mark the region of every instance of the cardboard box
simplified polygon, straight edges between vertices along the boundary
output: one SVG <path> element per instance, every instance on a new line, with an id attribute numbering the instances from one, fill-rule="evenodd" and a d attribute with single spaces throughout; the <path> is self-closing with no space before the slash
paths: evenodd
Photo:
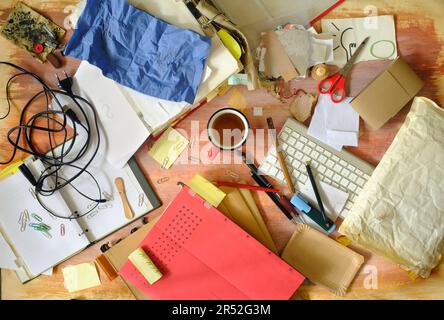
<path id="1" fill-rule="evenodd" d="M 424 85 L 423 82 L 403 59 L 398 57 L 389 67 L 372 82 L 351 102 L 351 106 L 355 109 L 369 126 L 373 129 L 379 129 L 402 109 L 408 102 L 414 98 Z"/>

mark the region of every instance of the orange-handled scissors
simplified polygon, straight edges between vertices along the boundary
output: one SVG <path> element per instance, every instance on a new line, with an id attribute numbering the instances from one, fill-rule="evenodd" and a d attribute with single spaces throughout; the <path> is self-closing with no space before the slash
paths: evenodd
<path id="1" fill-rule="evenodd" d="M 347 63 L 341 71 L 324 80 L 319 83 L 318 88 L 319 93 L 324 94 L 329 94 L 331 99 L 333 103 L 339 103 L 343 101 L 346 97 L 345 86 L 346 80 L 349 73 L 359 55 L 366 45 L 370 37 L 367 37 L 360 45 Z"/>

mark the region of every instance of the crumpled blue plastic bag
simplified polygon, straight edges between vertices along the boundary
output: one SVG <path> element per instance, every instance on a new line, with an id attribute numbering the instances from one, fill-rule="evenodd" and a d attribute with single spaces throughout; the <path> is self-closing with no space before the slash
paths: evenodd
<path id="1" fill-rule="evenodd" d="M 76 29 L 65 50 L 65 54 L 88 62 L 100 68 L 105 76 L 112 79 L 121 84 L 148 95 L 171 101 L 194 103 L 197 90 L 200 84 L 211 45 L 211 40 L 193 31 L 181 29 L 157 18 L 129 4 L 124 0 L 89 0 L 77 24 Z"/>

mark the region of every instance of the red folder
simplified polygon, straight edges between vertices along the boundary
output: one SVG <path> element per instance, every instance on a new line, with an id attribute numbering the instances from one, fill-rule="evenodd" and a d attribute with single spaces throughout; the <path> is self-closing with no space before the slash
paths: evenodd
<path id="1" fill-rule="evenodd" d="M 234 300 L 253 299 L 259 300 L 266 299 L 274 300 L 290 298 L 304 280 L 303 276 L 273 253 L 193 192 L 185 185 L 178 195 L 168 207 L 159 220 L 140 245 L 163 274 L 162 278 L 151 286 L 129 260 L 118 273 L 125 279 L 153 299 L 185 300 L 208 299 Z"/>

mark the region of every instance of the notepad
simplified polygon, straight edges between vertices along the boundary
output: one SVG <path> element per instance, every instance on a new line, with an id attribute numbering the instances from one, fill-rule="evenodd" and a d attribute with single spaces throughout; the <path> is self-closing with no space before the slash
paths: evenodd
<path id="1" fill-rule="evenodd" d="M 187 184 L 192 190 L 198 194 L 204 199 L 208 201 L 209 203 L 215 207 L 218 207 L 221 202 L 222 202 L 226 195 L 223 191 L 215 186 L 210 182 L 201 176 L 196 174 L 193 179 Z"/>
<path id="2" fill-rule="evenodd" d="M 169 169 L 178 158 L 183 151 L 185 150 L 189 143 L 189 141 L 184 137 L 176 130 L 171 127 L 164 132 L 160 138 L 153 146 L 149 152 L 149 155 L 153 158 L 165 169 Z"/>
<path id="3" fill-rule="evenodd" d="M 185 185 L 139 246 L 147 253 L 164 276 L 151 286 L 146 280 L 128 260 L 118 273 L 126 280 L 152 299 L 185 299 L 189 300 L 204 299 L 289 299 L 304 280 L 303 276 L 235 224 L 212 206 L 206 206 L 206 202 Z"/>
<path id="4" fill-rule="evenodd" d="M 90 288 L 97 286 L 101 284 L 99 276 L 94 262 L 84 263 L 78 265 L 65 267 L 62 271 L 64 277 L 64 281 L 66 289 L 71 293 Z"/>

